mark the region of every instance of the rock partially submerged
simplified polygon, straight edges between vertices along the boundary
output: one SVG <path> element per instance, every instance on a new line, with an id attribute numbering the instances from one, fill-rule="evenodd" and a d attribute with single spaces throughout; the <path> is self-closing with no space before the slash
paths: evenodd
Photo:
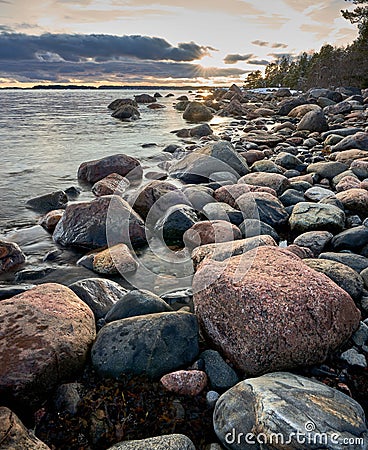
<path id="1" fill-rule="evenodd" d="M 4 272 L 8 272 L 12 270 L 16 269 L 25 262 L 26 258 L 24 254 L 18 245 L 14 243 L 5 241 L 0 239 L 0 274 Z"/>

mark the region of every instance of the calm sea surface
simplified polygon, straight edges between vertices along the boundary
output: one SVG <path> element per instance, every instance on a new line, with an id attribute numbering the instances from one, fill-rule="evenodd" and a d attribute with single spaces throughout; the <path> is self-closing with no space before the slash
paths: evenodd
<path id="1" fill-rule="evenodd" d="M 160 166 L 170 155 L 161 151 L 167 145 L 182 141 L 169 131 L 190 126 L 182 118 L 182 114 L 173 108 L 176 98 L 185 94 L 194 100 L 196 93 L 190 94 L 181 90 L 160 90 L 163 97 L 158 100 L 167 108 L 152 111 L 145 105 L 140 105 L 141 119 L 133 122 L 122 122 L 112 117 L 107 105 L 116 98 L 127 98 L 145 92 L 153 95 L 156 91 L 110 90 L 50 90 L 28 90 L 24 91 L 0 90 L 0 123 L 1 160 L 0 167 L 0 236 L 20 245 L 27 258 L 19 274 L 3 274 L 0 283 L 31 283 L 56 282 L 68 285 L 78 280 L 96 275 L 75 263 L 83 255 L 75 249 L 62 248 L 54 243 L 50 234 L 37 224 L 40 215 L 24 207 L 28 199 L 79 184 L 76 177 L 80 162 L 91 160 L 118 153 L 125 153 L 139 159 L 145 170 L 162 171 Z M 167 254 L 162 256 L 162 244 L 154 239 L 139 256 L 139 269 L 128 279 L 131 285 L 161 293 L 191 286 L 192 265 L 189 254 L 176 257 L 176 253 L 164 248 Z M 77 201 L 93 198 L 89 187 L 81 186 L 82 192 Z M 229 121 L 216 118 L 211 123 L 217 132 Z M 143 144 L 157 144 L 144 149 Z M 174 97 L 164 97 L 170 92 Z M 125 283 L 120 277 L 117 281 Z"/>
<path id="2" fill-rule="evenodd" d="M 0 118 L 1 163 L 0 168 L 0 229 L 24 223 L 35 218 L 34 213 L 25 208 L 25 203 L 30 198 L 77 184 L 76 174 L 79 164 L 84 161 L 100 158 L 114 153 L 125 153 L 138 158 L 146 166 L 154 166 L 153 155 L 160 153 L 164 146 L 180 141 L 170 131 L 187 126 L 180 113 L 173 108 L 174 100 L 180 95 L 188 94 L 184 91 L 166 90 L 159 91 L 164 97 L 157 100 L 167 108 L 159 110 L 151 110 L 145 105 L 140 105 L 141 119 L 134 122 L 122 122 L 111 117 L 111 111 L 107 109 L 107 105 L 116 98 L 127 98 L 145 92 L 153 95 L 156 91 L 110 90 L 84 90 L 80 91 L 68 90 L 27 90 L 23 91 L 9 90 L 0 90 L 1 113 Z M 155 143 L 156 147 L 142 148 L 142 144 Z M 175 97 L 165 98 L 170 91 Z"/>

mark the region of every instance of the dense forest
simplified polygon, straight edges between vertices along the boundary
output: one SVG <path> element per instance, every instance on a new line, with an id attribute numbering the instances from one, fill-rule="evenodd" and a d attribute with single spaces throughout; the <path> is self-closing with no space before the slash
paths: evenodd
<path id="1" fill-rule="evenodd" d="M 285 86 L 290 88 L 303 90 L 313 87 L 355 86 L 362 88 L 368 88 L 368 0 L 350 0 L 356 7 L 352 10 L 345 10 L 341 11 L 344 18 L 357 25 L 359 33 L 355 41 L 345 47 L 334 47 L 330 45 L 324 45 L 319 52 L 311 54 L 303 53 L 297 57 L 284 56 L 266 66 L 264 76 L 260 70 L 249 73 L 245 82 L 245 88 L 251 88 Z"/>

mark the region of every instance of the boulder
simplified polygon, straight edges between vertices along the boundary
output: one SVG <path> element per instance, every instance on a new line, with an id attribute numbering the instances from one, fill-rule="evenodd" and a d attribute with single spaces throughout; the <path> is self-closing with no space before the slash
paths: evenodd
<path id="1" fill-rule="evenodd" d="M 91 183 L 95 183 L 109 175 L 116 173 L 131 180 L 140 179 L 142 176 L 143 171 L 139 161 L 135 158 L 124 154 L 116 154 L 114 155 L 105 157 L 101 159 L 85 162 L 80 165 L 78 171 L 78 180 L 85 181 Z"/>
<path id="2" fill-rule="evenodd" d="M 157 98 L 148 94 L 140 94 L 134 96 L 137 103 L 142 103 L 144 104 L 149 103 L 153 103 L 157 102 Z"/>
<path id="3" fill-rule="evenodd" d="M 200 360 L 202 360 L 204 364 L 204 369 L 208 377 L 210 386 L 213 390 L 222 392 L 229 389 L 239 382 L 239 378 L 235 371 L 225 362 L 220 353 L 214 350 L 206 350 L 200 354 Z"/>
<path id="4" fill-rule="evenodd" d="M 284 191 L 290 187 L 290 180 L 283 175 L 274 173 L 258 172 L 256 173 L 252 173 L 245 175 L 239 179 L 238 184 L 247 184 L 252 185 L 261 186 L 273 189 L 277 194 L 277 195 L 281 195 Z"/>
<path id="5" fill-rule="evenodd" d="M 242 140 L 248 141 L 258 145 L 265 145 L 269 147 L 276 147 L 279 143 L 283 142 L 284 138 L 280 135 L 276 134 L 263 130 L 252 130 L 242 135 Z"/>
<path id="6" fill-rule="evenodd" d="M 189 132 L 189 136 L 194 137 L 199 137 L 208 136 L 213 134 L 213 131 L 211 127 L 207 124 L 201 124 L 190 129 Z"/>
<path id="7" fill-rule="evenodd" d="M 202 261 L 208 258 L 220 262 L 237 255 L 241 255 L 255 248 L 262 246 L 275 246 L 277 245 L 274 239 L 268 235 L 256 235 L 258 236 L 249 237 L 228 243 L 229 242 L 221 243 L 215 243 L 202 245 L 194 249 L 191 256 L 194 268 L 196 271 Z"/>
<path id="8" fill-rule="evenodd" d="M 259 375 L 266 372 L 322 363 L 327 357 L 347 340 L 359 326 L 360 314 L 351 297 L 327 277 L 309 268 L 300 258 L 286 250 L 265 246 L 251 250 L 240 256 L 230 258 L 221 263 L 208 260 L 203 262 L 194 276 L 193 285 L 195 311 L 201 327 L 211 346 L 215 346 L 234 366 L 247 375 Z"/>
<path id="9" fill-rule="evenodd" d="M 162 181 L 154 180 L 143 187 L 132 197 L 129 200 L 133 208 L 145 221 L 150 213 L 150 222 L 155 222 L 162 217 L 169 207 L 176 205 L 179 203 L 184 204 L 189 204 L 184 194 L 174 185 L 166 181 Z"/>
<path id="10" fill-rule="evenodd" d="M 233 241 L 242 238 L 242 234 L 238 227 L 224 220 L 215 220 L 213 221 L 201 221 L 196 223 L 184 233 L 183 238 L 185 245 L 191 249 L 203 245 L 214 243 L 219 243 Z"/>
<path id="11" fill-rule="evenodd" d="M 126 99 L 117 99 L 111 102 L 108 106 L 109 109 L 114 110 L 118 109 L 123 106 L 126 105 L 130 105 L 136 107 L 138 106 L 136 101 L 132 99 L 128 98 L 124 98 Z"/>
<path id="12" fill-rule="evenodd" d="M 68 197 L 64 191 L 58 191 L 47 194 L 28 200 L 26 204 L 27 207 L 41 213 L 46 213 L 50 211 L 60 209 L 64 209 L 68 202 Z"/>
<path id="13" fill-rule="evenodd" d="M 129 180 L 121 175 L 113 173 L 99 181 L 95 183 L 92 187 L 92 193 L 97 197 L 116 194 L 117 195 L 122 195 L 129 186 L 130 184 Z"/>
<path id="14" fill-rule="evenodd" d="M 364 256 L 353 253 L 326 252 L 319 254 L 319 259 L 326 259 L 339 262 L 348 266 L 355 270 L 356 272 L 360 273 L 368 267 L 368 258 L 364 257 Z"/>
<path id="15" fill-rule="evenodd" d="M 240 156 L 229 142 L 225 141 L 219 141 L 207 145 L 191 153 L 170 167 L 169 172 L 172 177 L 177 178 L 187 183 L 198 183 L 211 181 L 211 175 L 217 172 L 229 172 L 238 177 L 249 173 L 249 169 L 245 159 Z"/>
<path id="16" fill-rule="evenodd" d="M 213 117 L 213 115 L 210 109 L 201 103 L 194 101 L 195 102 L 190 102 L 187 106 L 183 114 L 183 119 L 184 119 L 190 122 L 205 122 L 210 121 Z"/>
<path id="17" fill-rule="evenodd" d="M 26 258 L 24 254 L 18 245 L 14 243 L 5 241 L 0 239 L 0 274 L 6 272 L 16 269 L 25 262 Z"/>
<path id="18" fill-rule="evenodd" d="M 57 224 L 60 220 L 64 214 L 64 210 L 62 209 L 58 209 L 60 210 L 55 210 L 49 211 L 46 215 L 41 218 L 40 219 L 38 223 L 46 230 L 50 232 L 53 232 Z"/>
<path id="19" fill-rule="evenodd" d="M 329 128 L 326 118 L 322 111 L 317 110 L 315 111 L 311 111 L 305 114 L 299 123 L 297 129 L 300 130 L 306 130 L 312 132 L 323 132 L 328 130 Z"/>
<path id="20" fill-rule="evenodd" d="M 304 104 L 297 106 L 291 110 L 288 114 L 289 117 L 296 118 L 303 118 L 307 113 L 312 112 L 321 112 L 322 110 L 320 106 L 313 104 L 311 104 L 307 103 L 309 104 Z"/>
<path id="21" fill-rule="evenodd" d="M 289 222 L 292 231 L 299 233 L 303 233 L 316 230 L 321 231 L 339 232 L 344 228 L 345 222 L 345 215 L 343 211 L 334 205 L 306 202 L 301 202 L 294 206 Z"/>
<path id="22" fill-rule="evenodd" d="M 114 245 L 123 243 L 134 246 L 144 245 L 146 242 L 144 222 L 130 206 L 128 203 L 118 196 L 101 196 L 90 202 L 73 203 L 68 206 L 62 218 L 58 223 L 55 229 L 53 236 L 54 241 L 65 246 L 72 246 L 92 249 L 96 249 L 109 245 Z"/>
<path id="23" fill-rule="evenodd" d="M 249 185 L 241 183 L 237 184 L 223 186 L 217 189 L 214 194 L 214 198 L 219 202 L 223 202 L 228 204 L 234 208 L 238 207 L 237 203 L 237 199 L 242 195 L 249 192 L 267 192 L 273 195 L 277 196 L 276 192 L 272 189 L 264 186 Z"/>
<path id="24" fill-rule="evenodd" d="M 93 260 L 93 271 L 100 274 L 115 275 L 128 273 L 133 272 L 137 269 L 138 265 L 137 261 L 132 254 L 126 244 L 117 244 L 107 249 L 102 251 L 95 254 Z"/>
<path id="25" fill-rule="evenodd" d="M 307 169 L 307 173 L 316 173 L 322 178 L 326 178 L 331 179 L 348 169 L 348 166 L 340 162 L 331 161 L 329 162 L 320 162 L 314 163 L 309 165 Z"/>
<path id="26" fill-rule="evenodd" d="M 0 450 L 50 450 L 50 448 L 36 437 L 31 431 L 26 428 L 14 412 L 5 407 L 0 407 Z"/>
<path id="27" fill-rule="evenodd" d="M 172 311 L 172 309 L 166 302 L 156 295 L 151 292 L 144 290 L 132 290 L 121 297 L 108 311 L 105 317 L 105 322 L 110 322 L 131 317 Z"/>
<path id="28" fill-rule="evenodd" d="M 368 244 L 368 227 L 361 225 L 342 231 L 334 237 L 331 242 L 331 246 L 334 251 L 347 250 L 355 251 L 358 253 L 361 248 Z"/>
<path id="29" fill-rule="evenodd" d="M 61 285 L 49 283 L 40 285 L 21 294 L 0 302 L 0 320 L 2 324 L 2 334 L 0 338 L 0 394 L 4 403 L 14 402 L 29 406 L 36 406 L 49 395 L 50 391 L 65 380 L 76 375 L 83 368 L 86 361 L 90 346 L 95 339 L 95 322 L 93 314 L 89 307 L 83 302 L 68 288 Z"/>
<path id="30" fill-rule="evenodd" d="M 333 237 L 333 234 L 327 231 L 310 231 L 300 235 L 294 240 L 294 244 L 304 247 L 309 248 L 312 252 L 315 257 L 319 255 L 329 243 Z"/>
<path id="31" fill-rule="evenodd" d="M 344 208 L 353 212 L 360 213 L 364 215 L 368 215 L 368 191 L 364 189 L 353 188 L 340 192 L 336 194 L 337 199 L 343 204 Z"/>
<path id="32" fill-rule="evenodd" d="M 244 218 L 242 212 L 232 207 L 226 203 L 220 202 L 211 202 L 204 206 L 202 210 L 202 215 L 204 215 L 206 219 L 211 220 L 223 220 L 228 221 L 232 223 L 237 226 L 238 226 L 243 222 Z"/>
<path id="33" fill-rule="evenodd" d="M 303 262 L 309 267 L 317 271 L 326 275 L 340 287 L 346 291 L 355 301 L 361 298 L 364 286 L 363 278 L 353 269 L 341 263 L 335 261 L 324 259 L 307 259 Z"/>
<path id="34" fill-rule="evenodd" d="M 158 378 L 169 372 L 190 365 L 198 354 L 198 326 L 196 316 L 192 314 L 180 312 L 166 312 L 121 319 L 107 324 L 100 330 L 92 349 L 92 362 L 95 369 L 101 376 L 110 377 L 118 377 L 122 374 L 134 374 L 139 375 L 144 374 L 152 378 Z"/>
<path id="35" fill-rule="evenodd" d="M 282 101 L 278 104 L 279 109 L 277 114 L 281 116 L 287 116 L 293 109 L 306 103 L 306 99 L 301 97 L 295 97 L 297 98 L 287 99 Z"/>
<path id="36" fill-rule="evenodd" d="M 255 237 L 261 235 L 269 235 L 278 243 L 280 239 L 278 234 L 273 227 L 264 222 L 257 219 L 246 219 L 239 225 L 239 229 L 240 229 L 244 238 L 248 238 Z"/>
<path id="37" fill-rule="evenodd" d="M 351 149 L 368 150 L 368 132 L 359 132 L 353 135 L 344 137 L 342 140 L 331 148 L 332 151 L 335 152 Z"/>
<path id="38" fill-rule="evenodd" d="M 184 193 L 190 204 L 195 210 L 200 211 L 204 208 L 204 206 L 210 203 L 216 202 L 213 196 L 214 192 L 211 188 L 201 185 L 194 185 L 192 186 L 184 186 L 182 189 Z"/>
<path id="39" fill-rule="evenodd" d="M 323 188 L 319 186 L 313 186 L 305 191 L 304 195 L 305 199 L 315 202 L 317 202 L 325 198 L 334 196 L 334 192 L 329 189 Z"/>
<path id="40" fill-rule="evenodd" d="M 334 105 L 326 106 L 324 109 L 324 113 L 328 115 L 346 114 L 352 111 L 352 104 L 346 101 L 342 101 Z"/>
<path id="41" fill-rule="evenodd" d="M 183 236 L 187 230 L 189 230 L 199 219 L 195 211 L 192 207 L 182 204 L 177 204 L 179 205 L 169 207 L 164 216 L 157 223 L 155 227 L 155 231 L 168 246 L 177 245 L 182 246 L 184 245 Z"/>
<path id="42" fill-rule="evenodd" d="M 249 379 L 241 382 L 221 396 L 216 405 L 214 413 L 214 429 L 221 443 L 228 449 L 242 449 L 261 448 L 297 450 L 309 450 L 313 448 L 336 450 L 343 448 L 340 442 L 350 442 L 348 448 L 354 450 L 365 450 L 368 433 L 363 409 L 356 401 L 339 391 L 317 381 L 293 374 L 280 372 L 268 374 L 258 378 Z"/>
<path id="43" fill-rule="evenodd" d="M 107 450 L 175 450 L 195 450 L 195 446 L 189 438 L 183 435 L 177 434 L 172 434 L 139 440 L 134 440 L 123 442 L 116 444 Z"/>
<path id="44" fill-rule="evenodd" d="M 112 117 L 122 120 L 138 120 L 140 117 L 140 113 L 137 107 L 135 107 L 131 105 L 122 105 L 112 113 Z"/>
<path id="45" fill-rule="evenodd" d="M 69 288 L 85 303 L 90 307 L 97 319 L 104 317 L 117 302 L 118 302 L 127 294 L 127 290 L 115 282 L 107 279 L 99 278 L 90 278 L 78 281 L 70 285 Z"/>
<path id="46" fill-rule="evenodd" d="M 250 219 L 255 219 L 265 223 L 274 228 L 280 228 L 287 224 L 289 217 L 289 215 L 280 200 L 276 197 L 268 193 L 262 192 L 245 193 L 237 199 L 237 203 L 244 217 Z"/>
<path id="47" fill-rule="evenodd" d="M 170 373 L 163 376 L 160 381 L 164 388 L 169 391 L 180 395 L 195 396 L 201 393 L 205 388 L 207 384 L 207 376 L 205 372 L 197 370 L 182 370 Z"/>

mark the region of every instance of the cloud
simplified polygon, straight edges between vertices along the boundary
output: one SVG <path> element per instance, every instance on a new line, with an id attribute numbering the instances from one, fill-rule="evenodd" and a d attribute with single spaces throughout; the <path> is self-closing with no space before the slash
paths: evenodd
<path id="1" fill-rule="evenodd" d="M 38 60 L 34 60 L 25 65 L 15 61 L 10 61 L 5 67 L 1 69 L 2 77 L 17 80 L 23 82 L 36 82 L 49 81 L 55 83 L 73 83 L 76 79 L 81 80 L 85 83 L 98 83 L 111 82 L 121 84 L 128 84 L 131 82 L 144 82 L 148 80 L 162 80 L 163 84 L 166 79 L 185 79 L 192 80 L 198 78 L 202 78 L 207 79 L 219 77 L 227 77 L 244 75 L 247 71 L 234 68 L 204 68 L 199 65 L 189 63 L 185 63 L 154 61 L 140 61 L 129 59 L 122 61 L 112 61 L 103 63 L 91 62 L 78 62 L 48 61 L 46 59 L 42 61 Z"/>
<path id="2" fill-rule="evenodd" d="M 255 40 L 256 41 L 252 41 L 251 43 L 258 46 L 265 47 L 267 47 L 271 44 L 267 41 Z"/>
<path id="3" fill-rule="evenodd" d="M 224 59 L 224 63 L 227 64 L 236 64 L 237 62 L 244 61 L 248 61 L 255 56 L 251 53 L 247 54 L 242 54 L 244 55 L 238 54 L 228 54 Z"/>
<path id="4" fill-rule="evenodd" d="M 91 59 L 102 61 L 114 60 L 126 57 L 133 57 L 139 59 L 174 61 L 192 61 L 200 59 L 208 54 L 212 47 L 202 46 L 193 42 L 183 43 L 173 46 L 164 39 L 160 38 L 137 35 L 127 36 L 119 36 L 99 34 L 84 35 L 78 34 L 52 34 L 48 33 L 36 36 L 19 33 L 1 33 L 0 38 L 0 60 L 30 60 L 37 59 L 38 54 L 51 54 L 58 55 L 62 60 L 76 62 Z"/>
<path id="5" fill-rule="evenodd" d="M 272 45 L 271 43 L 271 48 L 276 48 L 274 49 L 281 48 L 287 48 L 288 46 L 287 44 L 281 43 L 273 43 Z"/>
<path id="6" fill-rule="evenodd" d="M 264 59 L 258 60 L 260 59 L 253 59 L 248 61 L 247 60 L 248 64 L 256 65 L 260 65 L 267 66 L 269 63 L 270 62 Z"/>

